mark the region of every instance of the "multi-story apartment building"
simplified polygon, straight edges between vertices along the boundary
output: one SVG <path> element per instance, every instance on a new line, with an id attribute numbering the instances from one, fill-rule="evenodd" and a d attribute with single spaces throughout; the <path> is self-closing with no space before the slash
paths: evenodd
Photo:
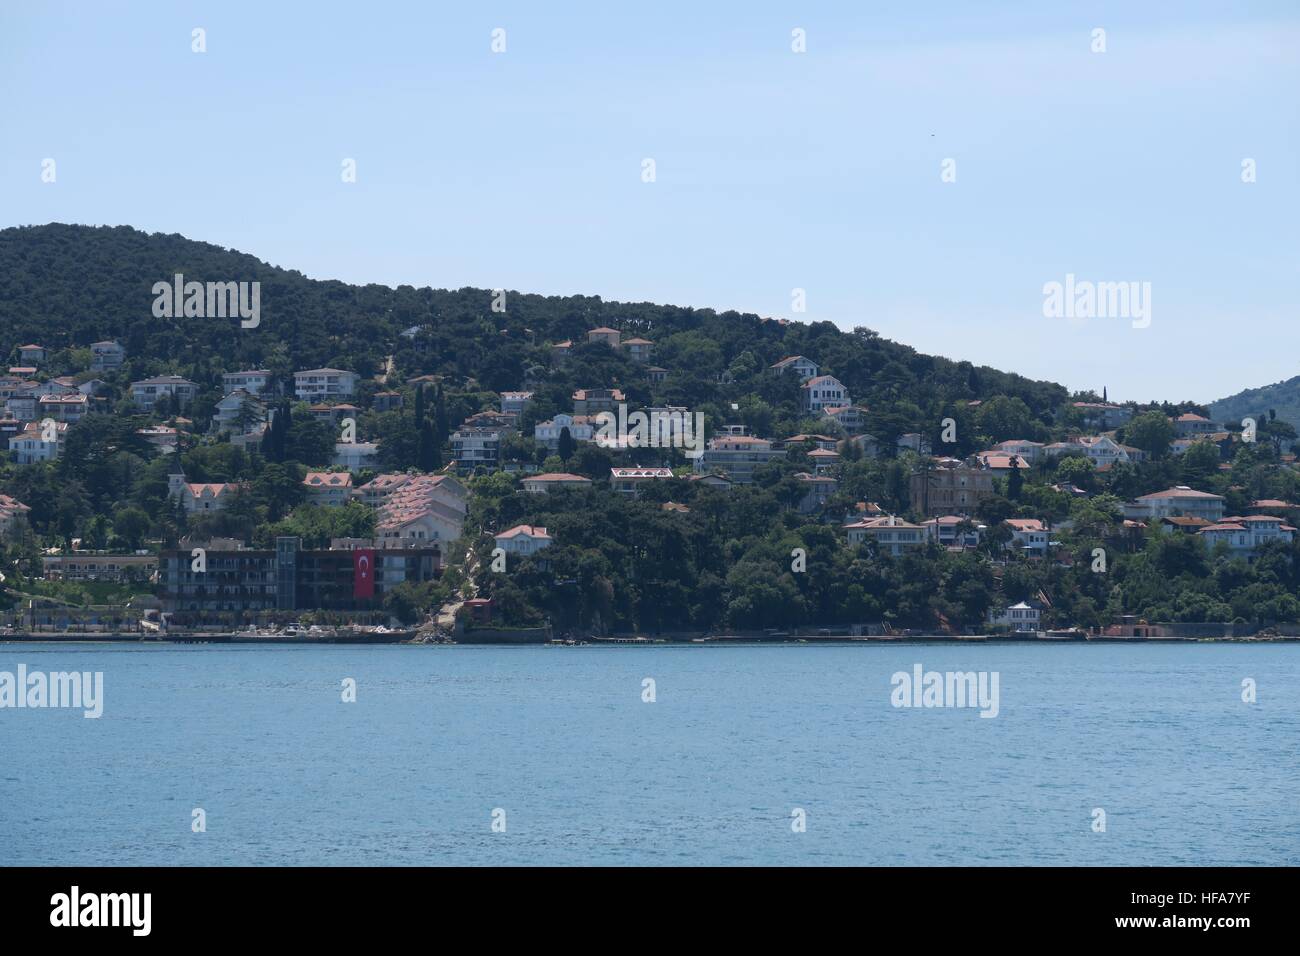
<path id="1" fill-rule="evenodd" d="M 359 490 L 361 500 L 377 509 L 377 534 L 385 541 L 417 543 L 452 541 L 460 537 L 468 507 L 468 490 L 451 475 L 384 474 L 378 476 Z"/>
<path id="2" fill-rule="evenodd" d="M 494 465 L 499 459 L 500 443 L 504 433 L 504 429 L 492 427 L 470 427 L 462 426 L 451 435 L 452 456 L 459 468 L 472 468 L 477 465 Z"/>
<path id="3" fill-rule="evenodd" d="M 729 434 L 717 436 L 710 440 L 701 455 L 695 459 L 694 469 L 697 473 L 718 472 L 725 473 L 734 483 L 752 483 L 754 470 L 772 461 L 786 456 L 785 448 L 774 448 L 771 441 L 750 436 Z"/>
<path id="4" fill-rule="evenodd" d="M 950 549 L 967 549 L 976 547 L 979 543 L 984 526 L 977 524 L 964 515 L 945 515 L 924 520 L 922 524 L 928 539 Z M 963 528 L 963 524 L 968 522 L 967 526 Z"/>
<path id="5" fill-rule="evenodd" d="M 1176 486 L 1170 489 L 1141 496 L 1124 505 L 1124 517 L 1135 520 L 1157 519 L 1177 515 L 1202 518 L 1213 523 L 1218 522 L 1224 515 L 1225 498 L 1220 495 L 1194 490 L 1187 486 Z"/>
<path id="6" fill-rule="evenodd" d="M 78 393 L 71 394 L 47 394 L 38 399 L 36 411 L 37 418 L 41 420 L 49 419 L 70 424 L 80 421 L 88 412 L 90 405 L 88 396 Z"/>
<path id="7" fill-rule="evenodd" d="M 239 549 L 206 549 L 204 572 L 194 571 L 190 549 L 164 550 L 159 557 L 160 599 L 175 624 L 243 620 L 278 611 L 319 610 L 374 612 L 381 610 L 385 593 L 403 582 L 421 583 L 439 576 L 442 556 L 437 546 L 393 547 L 377 542 L 347 540 L 347 546 L 322 550 L 302 550 L 297 537 L 279 537 L 274 550 Z"/>
<path id="8" fill-rule="evenodd" d="M 268 370 L 260 370 L 248 370 L 224 373 L 222 377 L 224 394 L 229 394 L 241 389 L 252 396 L 261 396 L 272 384 L 272 373 Z"/>
<path id="9" fill-rule="evenodd" d="M 329 368 L 321 368 L 294 372 L 295 394 L 301 401 L 318 402 L 328 398 L 345 398 L 353 396 L 359 376 L 355 372 Z"/>
<path id="10" fill-rule="evenodd" d="M 928 517 L 974 513 L 980 503 L 994 494 L 994 473 L 986 469 L 970 467 L 954 459 L 943 459 L 933 463 L 931 468 L 914 471 L 910 478 L 910 500 L 913 508 Z"/>
<path id="11" fill-rule="evenodd" d="M 860 520 L 845 526 L 847 538 L 850 545 L 858 546 L 869 540 L 874 540 L 878 549 L 883 553 L 898 555 L 909 549 L 925 546 L 926 540 L 926 533 L 923 527 L 891 515 Z"/>
<path id="12" fill-rule="evenodd" d="M 110 373 L 115 371 L 121 367 L 125 360 L 126 354 L 124 347 L 115 341 L 109 340 L 93 343 L 90 348 L 92 354 L 91 371 Z"/>
<path id="13" fill-rule="evenodd" d="M 1280 518 L 1268 515 L 1224 517 L 1215 523 L 1202 528 L 1196 533 L 1210 545 L 1223 542 L 1235 553 L 1251 555 L 1266 543 L 1274 541 L 1288 543 L 1293 539 L 1296 529 Z"/>
<path id="14" fill-rule="evenodd" d="M 117 554 L 88 551 L 75 551 L 70 554 L 48 555 L 42 557 L 43 575 L 46 580 L 80 581 L 137 582 L 149 581 L 158 568 L 158 557 L 150 554 Z"/>
<path id="15" fill-rule="evenodd" d="M 352 493 L 353 485 L 351 472 L 329 472 L 309 471 L 302 483 L 307 491 L 309 500 L 314 504 L 326 506 L 339 506 L 347 503 Z"/>
<path id="16" fill-rule="evenodd" d="M 170 396 L 176 403 L 178 407 L 184 407 L 191 403 L 197 395 L 199 388 L 197 384 L 178 376 L 168 374 L 131 383 L 132 401 L 144 410 L 152 410 L 157 401 L 164 396 Z"/>

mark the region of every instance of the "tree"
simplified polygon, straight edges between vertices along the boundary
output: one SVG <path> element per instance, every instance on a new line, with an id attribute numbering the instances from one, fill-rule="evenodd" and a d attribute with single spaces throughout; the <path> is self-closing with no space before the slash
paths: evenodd
<path id="1" fill-rule="evenodd" d="M 1174 428 L 1167 415 L 1160 411 L 1154 410 L 1134 417 L 1123 430 L 1125 443 L 1143 450 L 1153 459 L 1161 459 L 1168 455 L 1170 446 L 1175 436 Z"/>
<path id="2" fill-rule="evenodd" d="M 1012 501 L 1018 502 L 1021 499 L 1021 495 L 1024 484 L 1024 479 L 1021 468 L 1013 460 L 1011 470 L 1008 476 L 1007 487 L 1007 497 Z"/>
<path id="3" fill-rule="evenodd" d="M 572 458 L 576 447 L 576 443 L 571 434 L 569 428 L 566 426 L 561 429 L 558 441 L 557 452 L 562 461 L 567 462 Z"/>
<path id="4" fill-rule="evenodd" d="M 1198 441 L 1191 444 L 1181 457 L 1179 463 L 1183 483 L 1190 485 L 1204 483 L 1217 474 L 1219 465 L 1222 459 L 1218 446 L 1213 441 Z"/>

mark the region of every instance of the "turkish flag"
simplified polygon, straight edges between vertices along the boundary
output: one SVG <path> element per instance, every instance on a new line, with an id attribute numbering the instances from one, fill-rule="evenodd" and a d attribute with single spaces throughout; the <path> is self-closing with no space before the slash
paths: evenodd
<path id="1" fill-rule="evenodd" d="M 375 556 L 374 549 L 358 549 L 353 552 L 354 556 L 354 598 L 374 598 L 374 566 Z"/>

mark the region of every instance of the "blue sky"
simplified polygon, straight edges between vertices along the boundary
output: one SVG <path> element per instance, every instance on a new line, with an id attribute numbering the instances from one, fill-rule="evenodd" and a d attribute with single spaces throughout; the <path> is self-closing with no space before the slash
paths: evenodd
<path id="1" fill-rule="evenodd" d="M 315 277 L 456 288 L 466 285 L 711 307 L 869 327 L 916 348 L 1132 399 L 1213 399 L 1298 374 L 1300 6 L 1293 3 L 968 3 L 338 4 L 87 2 L 3 5 L 0 23 L 0 226 L 54 221 L 135 225 L 230 246 Z M 1070 273 L 1083 280 L 1151 282 L 1151 324 L 1043 317 L 1043 285 Z M 191 53 L 192 28 L 206 29 L 207 53 Z M 57 182 L 41 183 L 42 159 L 57 160 Z M 506 29 L 506 53 L 491 53 L 491 30 Z M 791 52 L 792 29 L 806 30 L 807 53 Z M 791 312 L 793 288 L 806 289 L 807 312 Z M 357 182 L 341 182 L 343 159 L 357 160 Z M 1244 158 L 1256 160 L 1257 183 L 1240 181 Z M 1090 51 L 1095 27 L 1106 30 L 1106 53 Z M 657 181 L 642 182 L 642 159 L 655 159 Z M 941 162 L 956 160 L 956 182 L 941 182 Z"/>

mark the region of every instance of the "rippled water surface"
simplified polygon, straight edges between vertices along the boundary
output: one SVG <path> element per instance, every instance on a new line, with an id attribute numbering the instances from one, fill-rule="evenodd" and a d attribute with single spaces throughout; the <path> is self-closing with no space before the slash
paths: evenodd
<path id="1" fill-rule="evenodd" d="M 0 710 L 0 862 L 12 864 L 1300 864 L 1300 644 L 982 645 L 543 647 L 301 647 L 0 644 L 0 671 L 102 671 L 105 714 L 95 721 L 68 710 Z M 998 672 L 999 716 L 985 720 L 973 709 L 904 709 L 891 706 L 891 675 L 920 663 L 926 670 Z M 345 678 L 357 681 L 356 703 L 340 700 Z M 193 809 L 206 812 L 207 832 L 191 832 Z M 1106 833 L 1092 832 L 1094 807 L 1106 811 Z M 1257 682 L 1257 703 L 1241 700 L 1246 677 Z M 655 703 L 642 702 L 644 678 L 654 679 Z M 806 833 L 791 829 L 796 807 L 806 814 Z M 505 833 L 491 829 L 496 809 L 504 811 Z"/>

